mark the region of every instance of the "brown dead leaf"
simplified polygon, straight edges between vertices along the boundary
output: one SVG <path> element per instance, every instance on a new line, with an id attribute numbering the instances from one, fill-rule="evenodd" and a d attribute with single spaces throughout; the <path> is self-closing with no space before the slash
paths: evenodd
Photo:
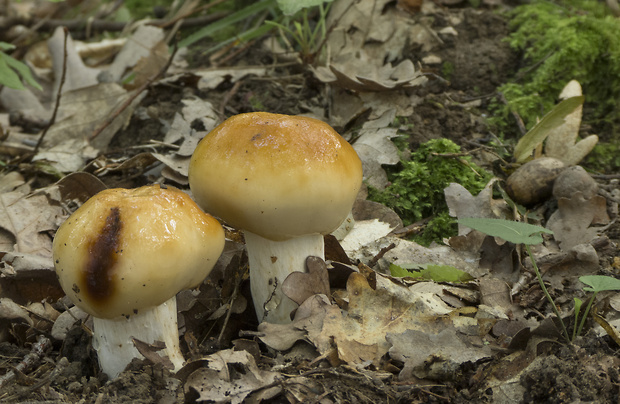
<path id="1" fill-rule="evenodd" d="M 13 191 L 17 188 L 25 184 L 24 178 L 18 171 L 12 171 L 7 173 L 0 176 L 0 194 L 8 192 Z M 29 192 L 29 189 L 25 192 L 25 193 Z"/>
<path id="2" fill-rule="evenodd" d="M 570 199 L 566 198 L 558 198 L 558 210 L 552 214 L 547 223 L 547 227 L 554 232 L 554 237 L 563 251 L 568 251 L 576 245 L 588 243 L 592 241 L 597 235 L 597 228 L 590 227 L 596 218 L 598 221 L 609 222 L 606 210 L 606 199 L 598 195 L 586 200 L 581 192 L 576 192 Z"/>
<path id="3" fill-rule="evenodd" d="M 60 207 L 51 205 L 45 195 L 41 194 L 26 195 L 19 192 L 0 193 L 0 252 L 13 252 L 25 254 L 32 254 L 49 258 L 51 267 L 51 247 L 52 239 L 49 233 L 57 228 L 64 218 L 64 213 Z"/>
<path id="4" fill-rule="evenodd" d="M 389 91 L 398 88 L 411 88 L 425 83 L 427 79 L 420 71 L 416 71 L 412 61 L 408 59 L 404 60 L 394 67 L 391 63 L 378 66 L 367 58 L 361 57 L 357 54 L 345 54 L 333 59 L 329 68 L 321 67 L 315 68 L 311 67 L 316 76 L 320 81 L 338 86 L 349 90 L 360 91 Z"/>
<path id="5" fill-rule="evenodd" d="M 217 352 L 199 361 L 203 365 L 188 376 L 184 386 L 186 396 L 195 397 L 195 401 L 208 401 L 214 403 L 229 403 L 238 404 L 244 402 L 247 396 L 273 383 L 280 373 L 259 369 L 252 355 L 245 351 L 236 351 L 229 349 Z"/>
<path id="6" fill-rule="evenodd" d="M 389 353 L 392 358 L 404 362 L 404 366 L 399 375 L 399 380 L 408 380 L 416 377 L 443 380 L 453 378 L 459 366 L 467 362 L 475 362 L 481 359 L 491 357 L 493 353 L 488 345 L 474 346 L 453 328 L 446 328 L 435 334 L 426 330 L 407 330 L 398 334 L 390 333 L 385 336 L 390 345 Z"/>
<path id="7" fill-rule="evenodd" d="M 43 142 L 44 146 L 55 145 L 69 139 L 80 139 L 87 138 L 107 120 L 131 95 L 124 89 L 116 83 L 101 83 L 96 85 L 64 93 L 56 122 L 49 130 Z M 96 137 L 90 141 L 93 148 L 104 149 L 117 131 L 127 123 L 136 107 L 147 93 L 143 92 L 133 100 L 131 104 L 121 112 L 119 116 Z"/>
<path id="8" fill-rule="evenodd" d="M 32 159 L 33 162 L 37 161 L 41 162 L 45 162 L 61 173 L 69 173 L 77 171 L 83 168 L 87 161 L 97 157 L 98 151 L 93 148 L 86 139 L 81 138 L 79 139 L 67 139 L 46 150 L 39 151 Z"/>
<path id="9" fill-rule="evenodd" d="M 137 75 L 136 82 L 141 81 L 157 73 L 166 62 L 168 56 L 166 48 L 165 57 L 162 51 L 162 46 L 164 38 L 164 33 L 162 29 L 154 26 L 146 25 L 140 25 L 132 35 L 126 42 L 123 47 L 106 73 L 109 75 L 109 81 L 114 82 L 118 82 L 127 70 L 135 66 Z M 150 66 L 146 66 L 146 62 L 150 63 Z"/>
<path id="10" fill-rule="evenodd" d="M 156 341 L 152 344 L 150 344 L 132 337 L 133 343 L 135 347 L 142 356 L 147 360 L 154 364 L 161 364 L 165 368 L 171 370 L 175 368 L 168 356 L 161 356 L 157 353 L 166 347 L 165 343 L 160 341 Z"/>
<path id="11" fill-rule="evenodd" d="M 504 200 L 497 200 L 493 199 L 493 187 L 498 179 L 492 179 L 478 195 L 474 197 L 470 192 L 461 185 L 456 183 L 452 183 L 444 189 L 445 198 L 448 206 L 450 216 L 458 218 L 474 217 L 475 218 L 504 218 L 508 207 Z M 464 235 L 471 230 L 459 224 L 459 235 Z"/>
<path id="12" fill-rule="evenodd" d="M 315 294 L 322 294 L 330 297 L 330 291 L 329 278 L 327 266 L 321 258 L 313 256 L 309 256 L 306 260 L 307 273 L 294 272 L 287 276 L 282 285 L 282 290 L 284 294 L 299 305 Z"/>
<path id="13" fill-rule="evenodd" d="M 323 320 L 330 311 L 334 310 L 340 310 L 337 306 L 333 306 L 329 301 L 325 295 L 314 295 L 299 306 L 295 314 L 294 321 L 288 324 L 276 324 L 265 322 L 259 324 L 258 329 L 263 335 L 259 337 L 263 343 L 277 350 L 286 350 L 291 348 L 296 341 L 304 339 L 308 334 L 317 336 L 320 333 L 323 325 Z M 329 349 L 332 345 L 328 345 L 323 349 Z"/>
<path id="14" fill-rule="evenodd" d="M 105 184 L 95 176 L 89 173 L 83 172 L 75 172 L 64 177 L 56 183 L 60 192 L 61 197 L 64 202 L 77 201 L 82 204 L 99 192 L 107 188 Z"/>
<path id="15" fill-rule="evenodd" d="M 24 307 L 17 304 L 10 299 L 6 298 L 0 298 L 0 319 L 22 319 L 27 323 L 32 326 L 34 324 L 28 312 Z"/>
<path id="16" fill-rule="evenodd" d="M 363 275 L 358 273 L 352 273 L 347 283 L 349 299 L 348 312 L 342 313 L 333 306 L 324 318 L 321 332 L 316 335 L 308 335 L 309 340 L 318 348 L 321 354 L 327 353 L 333 345 L 337 348 L 340 359 L 352 365 L 378 364 L 380 359 L 388 350 L 390 345 L 385 338 L 387 333 L 398 333 L 408 329 L 437 330 L 443 326 L 439 313 L 445 313 L 446 305 L 437 297 L 427 293 L 405 293 L 398 297 L 386 289 L 372 289 Z"/>

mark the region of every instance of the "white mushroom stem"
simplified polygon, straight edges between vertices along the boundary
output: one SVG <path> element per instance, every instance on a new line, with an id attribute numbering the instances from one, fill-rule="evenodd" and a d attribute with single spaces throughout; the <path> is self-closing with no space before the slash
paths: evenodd
<path id="1" fill-rule="evenodd" d="M 282 293 L 281 284 L 291 272 L 306 272 L 305 261 L 308 256 L 316 256 L 324 258 L 324 241 L 322 235 L 317 234 L 302 236 L 282 241 L 273 241 L 247 231 L 244 233 L 250 269 L 250 281 L 252 297 L 259 322 L 264 321 L 283 324 L 291 322 L 290 313 L 299 306 Z"/>
<path id="2" fill-rule="evenodd" d="M 119 317 L 112 319 L 105 319 L 93 317 L 94 325 L 93 347 L 96 349 L 102 371 L 107 374 L 110 379 L 117 377 L 134 358 L 145 359 L 135 347 L 132 338 L 151 344 L 158 340 L 165 344 L 165 348 L 157 352 L 162 356 L 167 356 L 174 366 L 174 372 L 178 371 L 184 363 L 184 359 L 180 350 L 177 321 L 176 295 L 159 306 L 144 310 L 127 318 Z"/>

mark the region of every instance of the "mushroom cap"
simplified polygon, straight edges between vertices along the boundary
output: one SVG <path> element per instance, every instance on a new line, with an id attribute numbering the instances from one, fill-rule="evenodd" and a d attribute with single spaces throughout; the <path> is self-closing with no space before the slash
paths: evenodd
<path id="1" fill-rule="evenodd" d="M 134 189 L 107 189 L 93 196 L 78 209 L 59 227 L 53 242 L 53 256 L 56 272 L 62 287 L 69 298 L 81 309 L 98 318 L 111 318 L 134 314 L 141 310 L 160 305 L 182 290 L 198 286 L 210 272 L 221 253 L 225 242 L 223 229 L 217 220 L 202 211 L 188 195 L 180 190 L 153 185 Z"/>
<path id="2" fill-rule="evenodd" d="M 326 234 L 338 228 L 351 209 L 361 185 L 362 177 L 362 164 L 354 148 L 326 123 L 312 118 L 259 112 L 236 115 L 228 119 L 211 131 L 198 145 L 191 159 L 189 169 L 189 184 L 197 203 L 206 211 L 236 227 L 272 240 L 278 241 L 309 234 Z"/>

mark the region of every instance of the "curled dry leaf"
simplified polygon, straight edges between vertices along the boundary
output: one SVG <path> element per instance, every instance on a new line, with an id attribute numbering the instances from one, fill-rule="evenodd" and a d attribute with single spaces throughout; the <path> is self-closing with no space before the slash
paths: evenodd
<path id="1" fill-rule="evenodd" d="M 256 363 L 254 357 L 246 351 L 236 351 L 232 349 L 219 351 L 200 360 L 203 366 L 199 368 L 189 375 L 184 387 L 186 396 L 194 397 L 196 402 L 205 401 L 216 403 L 229 403 L 238 404 L 243 402 L 250 394 L 271 384 L 275 381 L 279 373 L 260 369 Z M 238 369 L 233 374 L 232 369 Z"/>
<path id="2" fill-rule="evenodd" d="M 407 59 L 394 66 L 390 63 L 380 66 L 375 66 L 371 61 L 352 54 L 346 54 L 334 59 L 328 68 L 323 67 L 313 68 L 312 69 L 318 79 L 323 82 L 336 85 L 349 90 L 360 91 L 389 91 L 399 88 L 408 88 L 418 86 L 426 82 L 427 78 L 423 76 L 421 72 L 416 71 L 412 61 Z"/>
<path id="3" fill-rule="evenodd" d="M 330 293 L 329 276 L 326 263 L 319 257 L 311 256 L 306 259 L 307 273 L 294 272 L 287 276 L 283 283 L 282 288 L 283 293 L 299 305 L 300 305 L 310 297 L 316 294 L 322 294 L 329 297 Z"/>

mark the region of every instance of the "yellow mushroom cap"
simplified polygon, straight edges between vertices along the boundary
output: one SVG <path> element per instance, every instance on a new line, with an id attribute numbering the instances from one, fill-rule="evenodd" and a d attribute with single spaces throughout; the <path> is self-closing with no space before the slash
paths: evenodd
<path id="1" fill-rule="evenodd" d="M 210 272 L 224 248 L 224 232 L 217 220 L 202 211 L 189 196 L 180 190 L 153 185 L 134 189 L 109 189 L 96 194 L 72 214 L 59 228 L 53 241 L 53 256 L 56 272 L 63 290 L 76 305 L 88 313 L 99 318 L 111 318 L 131 315 L 144 309 L 160 305 L 182 290 L 198 286 Z"/>
<path id="2" fill-rule="evenodd" d="M 284 240 L 308 234 L 326 234 L 336 229 L 349 213 L 361 185 L 362 177 L 362 164 L 354 148 L 326 123 L 312 118 L 259 112 L 236 115 L 230 118 L 211 131 L 198 145 L 191 159 L 189 170 L 190 187 L 197 202 L 202 208 L 232 225 L 272 240 Z"/>

